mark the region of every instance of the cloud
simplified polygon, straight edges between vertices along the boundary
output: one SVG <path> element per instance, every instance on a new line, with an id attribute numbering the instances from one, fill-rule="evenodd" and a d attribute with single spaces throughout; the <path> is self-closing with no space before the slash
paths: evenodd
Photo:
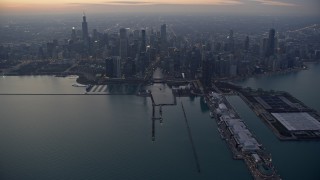
<path id="1" fill-rule="evenodd" d="M 297 4 L 284 2 L 273 0 L 251 0 L 257 2 L 258 2 L 264 5 L 275 6 L 284 6 L 291 7 L 298 6 Z"/>
<path id="2" fill-rule="evenodd" d="M 240 0 L 203 0 L 196 2 L 198 1 L 190 0 L 185 0 L 182 2 L 181 3 L 176 1 L 165 0 L 163 1 L 154 1 L 155 4 L 160 4 L 173 5 L 171 4 L 178 5 L 237 5 L 242 4 L 244 3 Z"/>
<path id="3" fill-rule="evenodd" d="M 73 5 L 239 5 L 244 3 L 240 0 L 202 0 L 197 2 L 193 0 L 176 1 L 168 0 L 161 0 L 163 1 L 155 0 L 138 1 L 122 0 L 109 0 L 111 1 L 106 1 L 98 3 L 68 3 L 66 4 Z"/>
<path id="4" fill-rule="evenodd" d="M 108 4 L 123 5 L 144 5 L 153 4 L 155 3 L 144 1 L 109 1 L 104 3 L 104 4 Z"/>
<path id="5" fill-rule="evenodd" d="M 239 0 L 220 0 L 222 1 L 219 0 L 217 1 L 212 2 L 212 4 L 217 5 L 237 5 L 242 4 L 244 3 Z"/>
<path id="6" fill-rule="evenodd" d="M 86 6 L 84 5 L 89 6 L 95 6 L 106 5 L 102 3 L 65 3 L 65 5 L 74 6 Z"/>

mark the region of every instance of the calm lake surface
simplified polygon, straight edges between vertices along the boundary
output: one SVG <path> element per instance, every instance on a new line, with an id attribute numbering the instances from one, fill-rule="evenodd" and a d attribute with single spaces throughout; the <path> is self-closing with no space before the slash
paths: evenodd
<path id="1" fill-rule="evenodd" d="M 174 179 L 252 179 L 243 161 L 234 160 L 225 142 L 220 138 L 215 120 L 209 118 L 209 112 L 206 106 L 200 98 L 177 98 L 177 106 L 163 106 L 163 124 L 156 120 L 155 129 L 155 142 L 151 139 L 152 121 L 152 106 L 150 98 L 126 95 L 96 96 L 83 95 L 51 96 L 46 95 L 38 96 L 31 95 L 17 96 L 0 95 L 0 179 L 69 179 L 101 179 L 122 180 L 153 179 L 157 180 Z M 231 102 L 247 124 L 249 129 L 253 132 L 268 151 L 272 153 L 274 163 L 283 179 L 320 179 L 320 141 L 302 142 L 280 142 L 266 126 L 255 115 L 239 97 L 228 97 Z M 284 90 L 288 91 L 308 105 L 320 111 L 320 86 L 318 78 L 320 77 L 320 65 L 310 65 L 310 70 L 283 75 L 258 78 L 251 78 L 238 84 L 255 88 L 260 87 L 266 89 Z M 76 79 L 62 78 L 47 76 L 23 76 L 21 77 L 0 77 L 0 93 L 46 93 L 59 94 L 84 93 L 84 88 L 72 87 Z M 156 100 L 172 103 L 172 98 L 169 87 L 161 85 L 154 85 L 148 89 L 155 91 Z M 201 173 L 198 173 L 182 109 L 181 104 L 183 102 L 199 161 Z"/>

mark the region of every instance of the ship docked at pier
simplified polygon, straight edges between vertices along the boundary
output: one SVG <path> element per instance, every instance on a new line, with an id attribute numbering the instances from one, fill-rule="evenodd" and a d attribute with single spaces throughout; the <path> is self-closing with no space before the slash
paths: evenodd
<path id="1" fill-rule="evenodd" d="M 214 92 L 210 92 L 210 93 L 206 95 L 206 101 L 211 112 L 210 116 L 215 119 L 218 125 L 218 130 L 222 139 L 224 139 L 229 147 L 233 155 L 233 158 L 237 160 L 244 160 L 254 179 L 260 180 L 261 179 L 280 179 L 280 177 L 277 173 L 272 163 L 271 154 L 265 151 L 265 150 L 255 137 L 247 128 L 245 123 L 229 103 L 223 95 Z"/>

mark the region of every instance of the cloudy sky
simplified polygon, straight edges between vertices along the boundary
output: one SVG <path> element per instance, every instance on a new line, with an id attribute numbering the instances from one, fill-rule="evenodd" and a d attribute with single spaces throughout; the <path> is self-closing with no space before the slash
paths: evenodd
<path id="1" fill-rule="evenodd" d="M 0 12 L 9 14 L 38 13 L 73 13 L 85 10 L 85 11 L 90 13 L 115 12 L 163 12 L 180 12 L 191 13 L 204 12 L 231 13 L 274 15 L 272 14 L 285 15 L 315 15 L 320 16 L 319 10 L 320 8 L 320 0 L 89 0 L 22 0 L 0 0 Z"/>

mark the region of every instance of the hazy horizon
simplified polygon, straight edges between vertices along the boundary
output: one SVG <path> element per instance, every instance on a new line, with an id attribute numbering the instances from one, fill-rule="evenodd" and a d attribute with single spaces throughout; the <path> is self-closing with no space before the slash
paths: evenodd
<path id="1" fill-rule="evenodd" d="M 302 1 L 298 0 L 221 0 L 198 0 L 196 3 L 190 0 L 171 0 L 173 1 L 165 0 L 161 1 L 147 0 L 142 1 L 132 0 L 93 0 L 87 3 L 89 1 L 79 0 L 68 0 L 64 1 L 60 0 L 52 1 L 26 0 L 15 0 L 11 1 L 7 0 L 3 0 L 0 4 L 1 15 L 7 16 L 10 15 L 32 15 L 55 14 L 69 14 L 80 13 L 84 11 L 91 14 L 112 13 L 120 13 L 124 14 L 133 13 L 184 13 L 186 14 L 203 13 L 239 14 L 248 15 L 267 15 L 300 16 L 320 16 L 319 10 L 320 8 L 320 2 L 317 0 Z"/>

